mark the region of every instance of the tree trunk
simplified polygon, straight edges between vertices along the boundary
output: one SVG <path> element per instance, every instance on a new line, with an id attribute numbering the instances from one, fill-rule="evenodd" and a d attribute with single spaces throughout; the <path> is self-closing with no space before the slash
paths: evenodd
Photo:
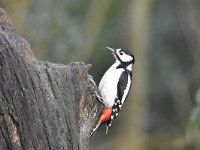
<path id="1" fill-rule="evenodd" d="M 0 150 L 16 150 L 21 149 L 28 150 L 32 149 L 43 150 L 54 149 L 75 150 L 79 149 L 84 150 L 88 149 L 89 139 L 89 133 L 94 123 L 101 106 L 96 102 L 94 94 L 97 90 L 95 83 L 90 75 L 88 75 L 88 71 L 92 65 L 86 65 L 83 63 L 71 63 L 70 65 L 56 64 L 40 61 L 35 58 L 27 41 L 17 34 L 8 17 L 3 9 L 0 9 Z"/>

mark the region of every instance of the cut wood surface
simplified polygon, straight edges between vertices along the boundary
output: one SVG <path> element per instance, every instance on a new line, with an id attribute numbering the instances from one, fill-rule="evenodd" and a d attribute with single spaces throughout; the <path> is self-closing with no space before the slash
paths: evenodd
<path id="1" fill-rule="evenodd" d="M 70 150 L 87 150 L 89 145 L 90 132 L 92 127 L 96 120 L 96 118 L 100 112 L 101 105 L 97 102 L 94 94 L 97 90 L 96 84 L 88 73 L 91 66 L 80 62 L 72 63 L 68 65 L 52 63 L 36 59 L 32 51 L 29 43 L 17 33 L 9 18 L 3 9 L 0 9 L 0 150 L 19 150 L 17 149 L 30 150 L 34 149 L 37 150 L 59 149 Z"/>

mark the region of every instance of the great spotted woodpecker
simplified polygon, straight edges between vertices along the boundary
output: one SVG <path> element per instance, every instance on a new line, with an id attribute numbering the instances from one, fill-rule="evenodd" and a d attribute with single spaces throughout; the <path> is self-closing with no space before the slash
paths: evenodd
<path id="1" fill-rule="evenodd" d="M 100 100 L 104 105 L 104 106 L 98 119 L 91 132 L 91 135 L 93 135 L 99 126 L 105 123 L 106 123 L 106 135 L 108 131 L 108 129 L 112 123 L 113 119 L 115 119 L 118 114 L 128 95 L 131 87 L 132 77 L 132 66 L 135 62 L 134 55 L 127 49 L 118 48 L 120 49 L 114 49 L 109 47 L 105 47 L 113 54 L 116 61 L 115 62 L 105 73 L 101 80 L 99 84 L 99 89 L 101 96 L 97 96 L 98 100 Z"/>

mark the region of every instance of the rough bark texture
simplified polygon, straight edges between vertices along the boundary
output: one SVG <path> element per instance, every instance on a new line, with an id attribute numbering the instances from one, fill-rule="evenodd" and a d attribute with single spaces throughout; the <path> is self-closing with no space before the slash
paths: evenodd
<path id="1" fill-rule="evenodd" d="M 6 14 L 4 10 L 0 9 L 0 150 L 16 150 L 20 149 L 27 150 L 33 149 L 42 150 L 54 149 L 75 150 L 79 149 L 84 150 L 88 149 L 89 139 L 89 133 L 101 106 L 96 101 L 94 94 L 97 88 L 92 78 L 88 73 L 91 65 L 86 65 L 83 63 L 71 63 L 70 65 L 56 64 L 40 61 L 35 58 L 28 42 L 16 33 L 15 29 Z"/>

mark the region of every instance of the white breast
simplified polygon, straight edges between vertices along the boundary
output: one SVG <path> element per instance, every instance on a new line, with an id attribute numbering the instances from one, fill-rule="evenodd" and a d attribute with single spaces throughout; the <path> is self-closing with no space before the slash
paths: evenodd
<path id="1" fill-rule="evenodd" d="M 119 65 L 117 61 L 116 63 L 113 64 L 106 72 L 102 78 L 99 84 L 99 89 L 104 102 L 105 106 L 112 107 L 114 103 L 115 99 L 117 96 L 117 86 L 121 73 L 122 75 L 123 70 L 122 68 L 118 69 L 115 68 Z"/>

